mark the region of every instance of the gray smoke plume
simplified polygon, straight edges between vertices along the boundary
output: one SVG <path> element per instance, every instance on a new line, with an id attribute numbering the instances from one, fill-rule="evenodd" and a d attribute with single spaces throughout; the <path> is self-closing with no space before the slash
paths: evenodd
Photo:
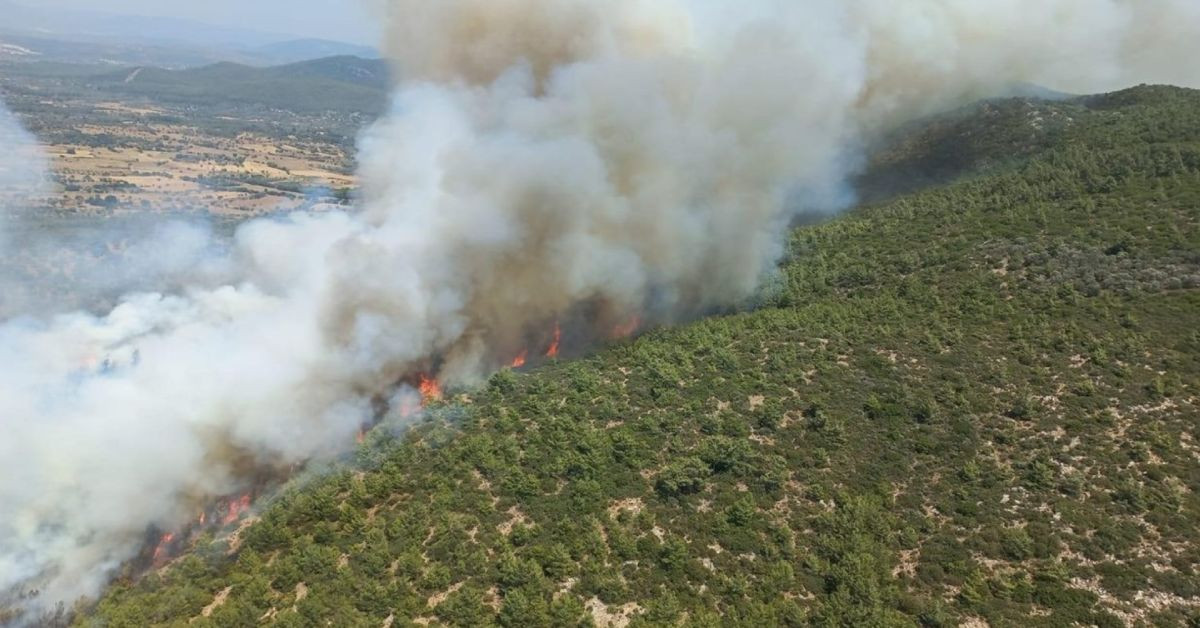
<path id="1" fill-rule="evenodd" d="M 7 253 L 8 232 L 13 222 L 19 219 L 24 211 L 49 189 L 49 178 L 45 159 L 35 139 L 24 128 L 0 100 L 0 255 Z"/>
<path id="2" fill-rule="evenodd" d="M 240 491 L 245 458 L 281 465 L 335 455 L 351 446 L 356 432 L 403 383 L 427 371 L 448 385 L 471 385 L 527 348 L 537 351 L 558 321 L 582 338 L 602 338 L 631 319 L 665 323 L 744 299 L 778 260 L 791 211 L 838 209 L 848 201 L 846 182 L 870 141 L 896 124 L 1025 82 L 1082 93 L 1146 80 L 1200 85 L 1200 6 L 1192 0 L 688 0 L 391 0 L 386 48 L 401 79 L 391 112 L 361 138 L 362 203 L 355 213 L 302 214 L 243 226 L 231 250 L 208 261 L 216 269 L 168 293 L 132 293 L 107 314 L 46 313 L 0 325 L 0 590 L 41 589 L 41 602 L 92 594 L 144 544 L 147 526 L 175 530 L 194 516 L 195 499 Z"/>

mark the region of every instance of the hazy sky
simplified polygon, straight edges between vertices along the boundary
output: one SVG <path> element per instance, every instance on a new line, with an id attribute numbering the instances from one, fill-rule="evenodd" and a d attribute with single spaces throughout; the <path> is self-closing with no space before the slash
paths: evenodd
<path id="1" fill-rule="evenodd" d="M 375 44 L 377 20 L 372 19 L 368 7 L 371 0 L 39 0 L 26 3 L 33 6 L 74 8 L 115 13 L 189 18 L 217 25 L 312 37 L 341 40 L 354 43 Z"/>

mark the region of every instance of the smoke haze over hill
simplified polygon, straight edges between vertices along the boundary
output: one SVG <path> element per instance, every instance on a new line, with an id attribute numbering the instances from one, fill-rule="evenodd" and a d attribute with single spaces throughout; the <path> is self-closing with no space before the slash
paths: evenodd
<path id="1" fill-rule="evenodd" d="M 13 215 L 45 191 L 49 182 L 45 160 L 37 144 L 37 140 L 24 130 L 17 119 L 0 103 L 0 253 L 4 253 L 5 229 L 13 219 Z"/>
<path id="2" fill-rule="evenodd" d="M 1200 7 L 1187 0 L 1122 1 L 1044 0 L 809 1 L 531 0 L 392 0 L 386 51 L 403 80 L 389 113 L 361 138 L 362 199 L 357 212 L 302 215 L 244 225 L 230 250 L 208 260 L 167 294 L 140 292 L 137 276 L 128 277 L 129 296 L 112 312 L 44 312 L 0 325 L 0 513 L 0 590 L 40 589 L 43 603 L 92 594 L 144 544 L 148 525 L 169 531 L 189 523 L 198 501 L 244 490 L 246 464 L 284 465 L 334 456 L 352 447 L 357 431 L 421 373 L 453 386 L 475 384 L 525 351 L 540 351 L 557 324 L 580 342 L 600 340 L 630 320 L 665 324 L 739 302 L 752 294 L 778 261 L 793 211 L 843 209 L 854 197 L 845 183 L 876 136 L 901 122 L 1026 82 L 1079 93 L 1150 80 L 1198 85 Z"/>

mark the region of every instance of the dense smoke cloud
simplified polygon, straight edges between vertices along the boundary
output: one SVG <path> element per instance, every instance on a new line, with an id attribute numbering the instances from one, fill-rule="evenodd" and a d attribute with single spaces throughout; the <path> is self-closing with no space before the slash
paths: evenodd
<path id="1" fill-rule="evenodd" d="M 749 296 L 778 259 L 792 210 L 837 210 L 850 198 L 845 182 L 873 138 L 903 121 L 1025 82 L 1082 93 L 1153 79 L 1197 85 L 1200 11 L 1192 0 L 848 0 L 676 0 L 391 0 L 386 48 L 402 79 L 391 113 L 361 137 L 362 202 L 358 211 L 255 222 L 240 229 L 230 250 L 207 258 L 206 271 L 167 294 L 133 293 L 107 314 L 45 312 L 0 326 L 0 563 L 0 591 L 39 587 L 45 602 L 93 592 L 144 543 L 147 526 L 173 530 L 194 516 L 195 500 L 241 490 L 246 460 L 283 465 L 343 452 L 386 399 L 418 373 L 430 372 L 449 385 L 470 385 L 540 341 L 558 321 L 581 340 L 599 338 L 631 318 L 669 323 Z"/>
<path id="2" fill-rule="evenodd" d="M 167 291 L 184 286 L 219 285 L 223 277 L 229 276 L 221 266 L 226 260 L 212 256 L 223 243 L 204 222 L 164 221 L 155 215 L 103 216 L 85 217 L 55 214 L 44 209 L 22 206 L 11 216 L 4 227 L 8 242 L 0 262 L 0 320 L 84 309 L 91 311 L 110 311 L 129 289 Z"/>

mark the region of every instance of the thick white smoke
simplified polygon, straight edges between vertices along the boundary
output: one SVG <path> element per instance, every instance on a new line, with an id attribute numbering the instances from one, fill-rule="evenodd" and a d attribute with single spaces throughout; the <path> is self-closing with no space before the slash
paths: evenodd
<path id="1" fill-rule="evenodd" d="M 172 530 L 191 518 L 194 498 L 236 492 L 246 460 L 281 465 L 338 453 L 407 377 L 431 371 L 448 384 L 470 384 L 545 337 L 557 320 L 585 339 L 637 315 L 664 323 L 747 297 L 779 258 L 790 210 L 835 208 L 846 201 L 845 182 L 871 138 L 903 121 L 1023 82 L 1083 93 L 1147 81 L 1199 84 L 1200 10 L 1194 0 L 632 0 L 391 0 L 386 47 L 401 80 L 391 113 L 364 134 L 361 143 L 363 198 L 360 210 L 253 223 L 239 230 L 233 250 L 210 264 L 216 269 L 171 294 L 132 294 L 108 314 L 67 313 L 15 320 L 0 331 L 0 590 L 42 589 L 42 602 L 91 594 L 143 544 L 147 525 Z"/>

